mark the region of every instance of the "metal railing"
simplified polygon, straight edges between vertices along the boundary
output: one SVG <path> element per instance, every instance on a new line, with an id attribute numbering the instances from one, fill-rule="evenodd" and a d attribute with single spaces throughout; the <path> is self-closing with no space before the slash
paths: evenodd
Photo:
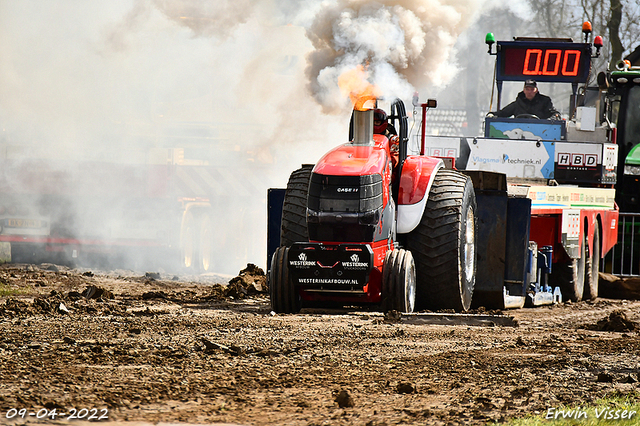
<path id="1" fill-rule="evenodd" d="M 640 276 L 640 213 L 620 213 L 618 225 L 618 242 L 602 260 L 601 267 L 601 271 L 618 276 Z"/>

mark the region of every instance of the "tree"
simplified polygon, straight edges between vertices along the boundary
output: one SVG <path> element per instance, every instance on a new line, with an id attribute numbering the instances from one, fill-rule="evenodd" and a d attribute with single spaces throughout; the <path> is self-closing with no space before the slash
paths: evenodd
<path id="1" fill-rule="evenodd" d="M 594 35 L 601 35 L 606 39 L 601 58 L 595 63 L 603 68 L 606 64 L 610 69 L 614 67 L 616 63 L 633 50 L 640 42 L 640 7 L 635 0 L 581 0 L 580 5 L 584 19 L 592 23 Z"/>

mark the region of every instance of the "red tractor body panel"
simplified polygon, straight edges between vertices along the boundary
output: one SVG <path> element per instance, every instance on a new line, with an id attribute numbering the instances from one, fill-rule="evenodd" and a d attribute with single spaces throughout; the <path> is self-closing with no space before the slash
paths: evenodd
<path id="1" fill-rule="evenodd" d="M 421 201 L 427 195 L 436 172 L 442 167 L 443 163 L 441 159 L 433 157 L 421 156 L 411 156 L 406 159 L 403 165 L 398 198 L 398 204 L 403 205 L 415 204 Z"/>
<path id="2" fill-rule="evenodd" d="M 387 138 L 381 135 L 374 135 L 374 144 L 366 146 L 362 145 L 346 144 L 338 146 L 327 153 L 319 160 L 314 169 L 315 173 L 332 176 L 354 176 L 369 175 L 377 173 L 383 174 L 388 165 L 390 158 Z"/>

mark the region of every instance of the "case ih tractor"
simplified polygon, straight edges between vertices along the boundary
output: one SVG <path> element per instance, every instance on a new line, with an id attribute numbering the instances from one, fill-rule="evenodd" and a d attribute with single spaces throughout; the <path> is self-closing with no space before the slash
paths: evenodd
<path id="1" fill-rule="evenodd" d="M 344 304 L 380 304 L 383 311 L 395 310 L 408 313 L 423 309 L 450 309 L 464 311 L 470 308 L 476 273 L 476 201 L 471 178 L 446 167 L 442 159 L 418 155 L 407 155 L 408 131 L 406 112 L 403 101 L 397 100 L 391 103 L 389 121 L 398 131 L 396 155 L 394 145 L 386 135 L 374 134 L 374 109 L 354 108 L 350 129 L 350 141 L 331 150 L 314 165 L 305 165 L 291 174 L 282 204 L 280 227 L 280 241 L 271 258 L 269 277 L 272 309 L 279 313 L 295 313 L 301 309 L 302 303 L 333 302 Z"/>
<path id="2" fill-rule="evenodd" d="M 425 128 L 427 107 L 435 107 L 435 101 L 422 104 L 422 129 L 419 147 L 412 146 L 409 156 L 406 112 L 402 101 L 394 101 L 389 110 L 392 124 L 399 129 L 399 154 L 396 160 L 389 138 L 373 133 L 372 109 L 354 109 L 349 142 L 330 151 L 314 166 L 304 166 L 292 174 L 286 189 L 269 189 L 268 265 L 272 307 L 275 312 L 290 313 L 300 311 L 302 304 L 326 301 L 346 304 L 380 304 L 383 311 L 400 311 L 453 309 L 461 312 L 479 306 L 502 309 L 550 304 L 565 300 L 597 299 L 600 260 L 617 242 L 619 210 L 615 200 L 619 164 L 614 111 L 624 110 L 626 91 L 587 87 L 593 55 L 597 56 L 603 40 L 599 37 L 589 44 L 590 26 L 585 26 L 585 43 L 575 43 L 569 39 L 518 38 L 498 42 L 488 35 L 489 53 L 496 56 L 496 81 L 499 105 L 503 82 L 522 82 L 533 77 L 540 82 L 571 83 L 570 112 L 568 119 L 539 119 L 535 117 L 486 117 L 484 135 L 473 137 L 427 136 Z M 632 77 L 625 74 L 609 78 L 622 86 Z M 624 165 L 625 171 L 638 174 L 634 163 Z M 622 109 L 614 107 L 622 98 Z"/>

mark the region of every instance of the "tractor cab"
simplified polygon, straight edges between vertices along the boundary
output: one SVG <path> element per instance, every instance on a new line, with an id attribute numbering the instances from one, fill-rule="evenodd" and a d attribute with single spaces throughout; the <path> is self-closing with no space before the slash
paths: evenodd
<path id="1" fill-rule="evenodd" d="M 586 40 L 582 43 L 576 43 L 570 38 L 547 38 L 515 37 L 513 41 L 496 41 L 492 33 L 488 33 L 485 40 L 489 48 L 488 54 L 496 56 L 495 78 L 497 90 L 497 109 L 501 110 L 503 82 L 524 82 L 528 80 L 552 83 L 570 83 L 572 87 L 569 121 L 554 119 L 543 119 L 527 114 L 517 116 L 513 118 L 505 117 L 485 117 L 485 138 L 522 139 L 553 141 L 569 140 L 572 132 L 576 130 L 591 131 L 596 125 L 596 110 L 584 106 L 586 85 L 588 81 L 592 57 L 598 57 L 602 44 L 602 37 L 596 37 L 593 44 L 588 42 L 591 31 L 591 25 L 586 22 L 582 29 Z M 582 93 L 577 93 L 580 85 Z"/>

